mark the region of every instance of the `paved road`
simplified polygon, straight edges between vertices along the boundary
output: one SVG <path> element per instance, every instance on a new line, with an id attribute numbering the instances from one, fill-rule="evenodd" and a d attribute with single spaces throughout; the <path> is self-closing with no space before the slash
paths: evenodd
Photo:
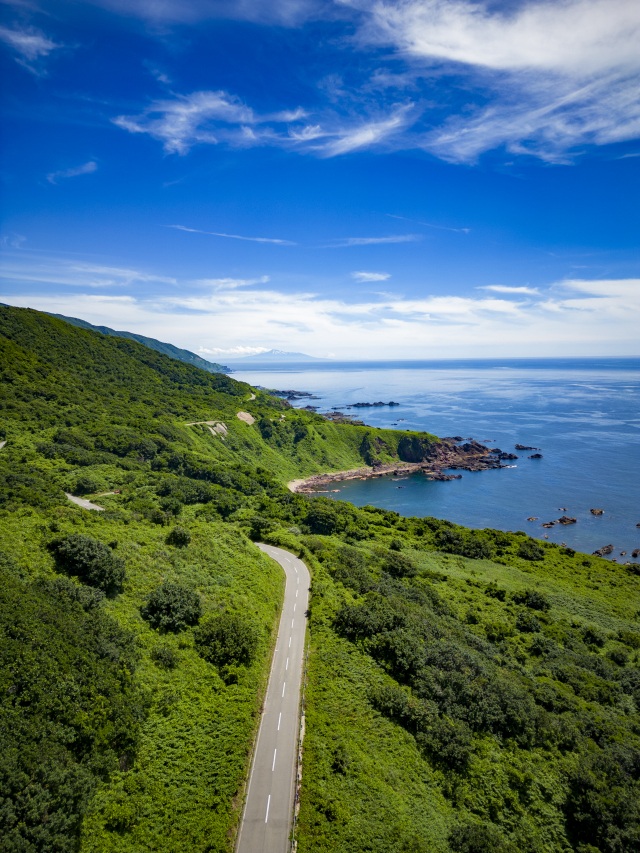
<path id="1" fill-rule="evenodd" d="M 251 770 L 248 783 L 245 807 L 238 835 L 236 853 L 287 853 L 290 848 L 290 834 L 294 806 L 296 779 L 296 764 L 300 719 L 300 698 L 310 578 L 309 572 L 304 563 L 288 551 L 259 543 L 260 549 L 279 563 L 285 571 L 286 581 L 284 600 L 277 641 Z"/>
<path id="2" fill-rule="evenodd" d="M 101 511 L 105 511 L 105 508 L 91 502 L 89 500 L 74 496 L 69 493 L 65 493 L 66 497 L 72 502 L 81 507 L 90 510 Z"/>

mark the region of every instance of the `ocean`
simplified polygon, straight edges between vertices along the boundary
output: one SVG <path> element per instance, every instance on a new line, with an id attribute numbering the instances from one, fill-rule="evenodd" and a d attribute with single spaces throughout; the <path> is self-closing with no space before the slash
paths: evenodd
<path id="1" fill-rule="evenodd" d="M 625 563 L 640 543 L 640 358 L 597 358 L 593 359 L 541 359 L 390 362 L 321 362 L 233 371 L 234 378 L 267 388 L 310 391 L 320 399 L 295 401 L 294 406 L 317 405 L 320 411 L 339 409 L 374 426 L 430 431 L 440 436 L 464 436 L 518 455 L 509 468 L 473 473 L 463 471 L 461 480 L 433 482 L 420 475 L 351 481 L 333 485 L 329 496 L 359 505 L 371 504 L 415 516 L 434 516 L 474 528 L 517 530 L 589 553 L 611 543 L 615 549 L 609 557 Z M 347 410 L 350 403 L 394 400 L 399 406 Z M 577 524 L 544 528 L 540 524 L 557 519 L 563 514 L 577 518 Z M 542 459 L 527 458 L 535 451 L 516 451 L 515 443 L 541 448 Z M 605 510 L 601 516 L 591 514 L 591 507 Z"/>

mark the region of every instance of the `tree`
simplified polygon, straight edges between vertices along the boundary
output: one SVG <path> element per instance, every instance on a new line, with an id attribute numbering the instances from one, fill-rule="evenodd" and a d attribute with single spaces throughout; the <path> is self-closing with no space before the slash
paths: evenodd
<path id="1" fill-rule="evenodd" d="M 125 564 L 122 559 L 114 555 L 112 549 L 103 543 L 90 537 L 79 534 L 74 534 L 59 540 L 54 540 L 49 547 L 59 568 L 66 573 L 77 577 L 86 584 L 99 588 L 109 596 L 121 591 L 125 577 Z"/>
<path id="2" fill-rule="evenodd" d="M 452 830 L 449 836 L 449 842 L 451 849 L 457 853 L 508 853 L 515 852 L 515 848 L 505 840 L 499 830 L 493 824 L 471 822 L 459 825 Z"/>
<path id="3" fill-rule="evenodd" d="M 521 543 L 518 549 L 518 556 L 529 561 L 536 561 L 544 559 L 544 551 L 543 547 L 539 545 L 532 540 L 529 539 Z"/>
<path id="4" fill-rule="evenodd" d="M 395 577 L 401 578 L 404 577 L 412 577 L 416 575 L 417 569 L 413 561 L 406 555 L 397 551 L 389 550 L 383 563 L 383 570 Z"/>
<path id="5" fill-rule="evenodd" d="M 191 534 L 186 529 L 179 527 L 174 527 L 167 536 L 165 540 L 167 544 L 182 548 L 187 546 L 191 540 Z"/>
<path id="6" fill-rule="evenodd" d="M 176 583 L 165 582 L 150 594 L 140 610 L 142 616 L 152 627 L 164 632 L 178 632 L 186 628 L 197 624 L 201 615 L 201 602 L 199 594 L 191 589 Z"/>
<path id="7" fill-rule="evenodd" d="M 524 591 L 512 594 L 514 602 L 527 606 L 528 608 L 544 612 L 550 610 L 550 604 L 548 600 L 543 594 L 536 590 L 524 590 Z"/>
<path id="8" fill-rule="evenodd" d="M 306 521 L 312 533 L 316 534 L 329 535 L 343 528 L 343 519 L 341 518 L 339 509 L 334 502 L 327 499 L 317 498 L 313 500 L 311 507 L 308 510 Z"/>
<path id="9" fill-rule="evenodd" d="M 230 664 L 250 664 L 258 644 L 258 633 L 254 621 L 243 615 L 224 612 L 206 618 L 195 632 L 195 640 L 197 651 L 205 660 L 218 666 L 226 666 Z"/>

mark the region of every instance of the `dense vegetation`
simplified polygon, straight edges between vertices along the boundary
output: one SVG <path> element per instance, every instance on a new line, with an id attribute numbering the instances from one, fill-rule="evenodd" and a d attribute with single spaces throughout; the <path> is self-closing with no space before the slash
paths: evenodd
<path id="1" fill-rule="evenodd" d="M 295 476 L 399 458 L 437 440 L 432 436 L 333 424 L 220 375 L 206 373 L 123 339 L 100 336 L 32 311 L 0 308 L 0 439 L 8 442 L 0 452 L 0 744 L 0 833 L 7 851 L 231 851 L 283 584 L 280 572 L 249 540 L 264 539 L 302 554 L 313 573 L 303 781 L 298 837 L 300 851 L 567 851 L 619 853 L 640 847 L 640 576 L 628 568 L 515 534 L 468 530 L 437 519 L 405 519 L 391 512 L 291 494 L 283 484 Z M 64 491 L 98 502 L 105 512 L 88 512 L 68 502 Z M 253 425 L 236 418 L 240 410 L 253 414 Z"/>
<path id="2" fill-rule="evenodd" d="M 208 361 L 192 352 L 158 340 L 126 331 L 117 331 L 105 326 L 96 326 L 80 319 L 57 314 L 51 315 L 57 317 L 73 325 L 109 336 L 114 336 L 136 341 L 151 349 L 178 360 L 200 368 L 208 372 L 230 372 L 228 367 Z"/>

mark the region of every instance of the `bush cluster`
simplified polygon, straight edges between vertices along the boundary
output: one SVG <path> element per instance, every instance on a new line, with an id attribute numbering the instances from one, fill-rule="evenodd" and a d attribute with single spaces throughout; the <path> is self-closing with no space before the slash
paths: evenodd
<path id="1" fill-rule="evenodd" d="M 197 592 L 190 588 L 173 582 L 165 582 L 148 596 L 140 611 L 142 616 L 151 626 L 162 632 L 178 632 L 197 624 L 201 615 L 201 599 Z"/>
<path id="2" fill-rule="evenodd" d="M 86 584 L 98 588 L 108 595 L 113 595 L 122 591 L 126 574 L 124 560 L 116 556 L 111 548 L 103 543 L 88 536 L 80 534 L 73 534 L 64 538 L 54 540 L 49 547 L 60 570 L 77 577 Z"/>

